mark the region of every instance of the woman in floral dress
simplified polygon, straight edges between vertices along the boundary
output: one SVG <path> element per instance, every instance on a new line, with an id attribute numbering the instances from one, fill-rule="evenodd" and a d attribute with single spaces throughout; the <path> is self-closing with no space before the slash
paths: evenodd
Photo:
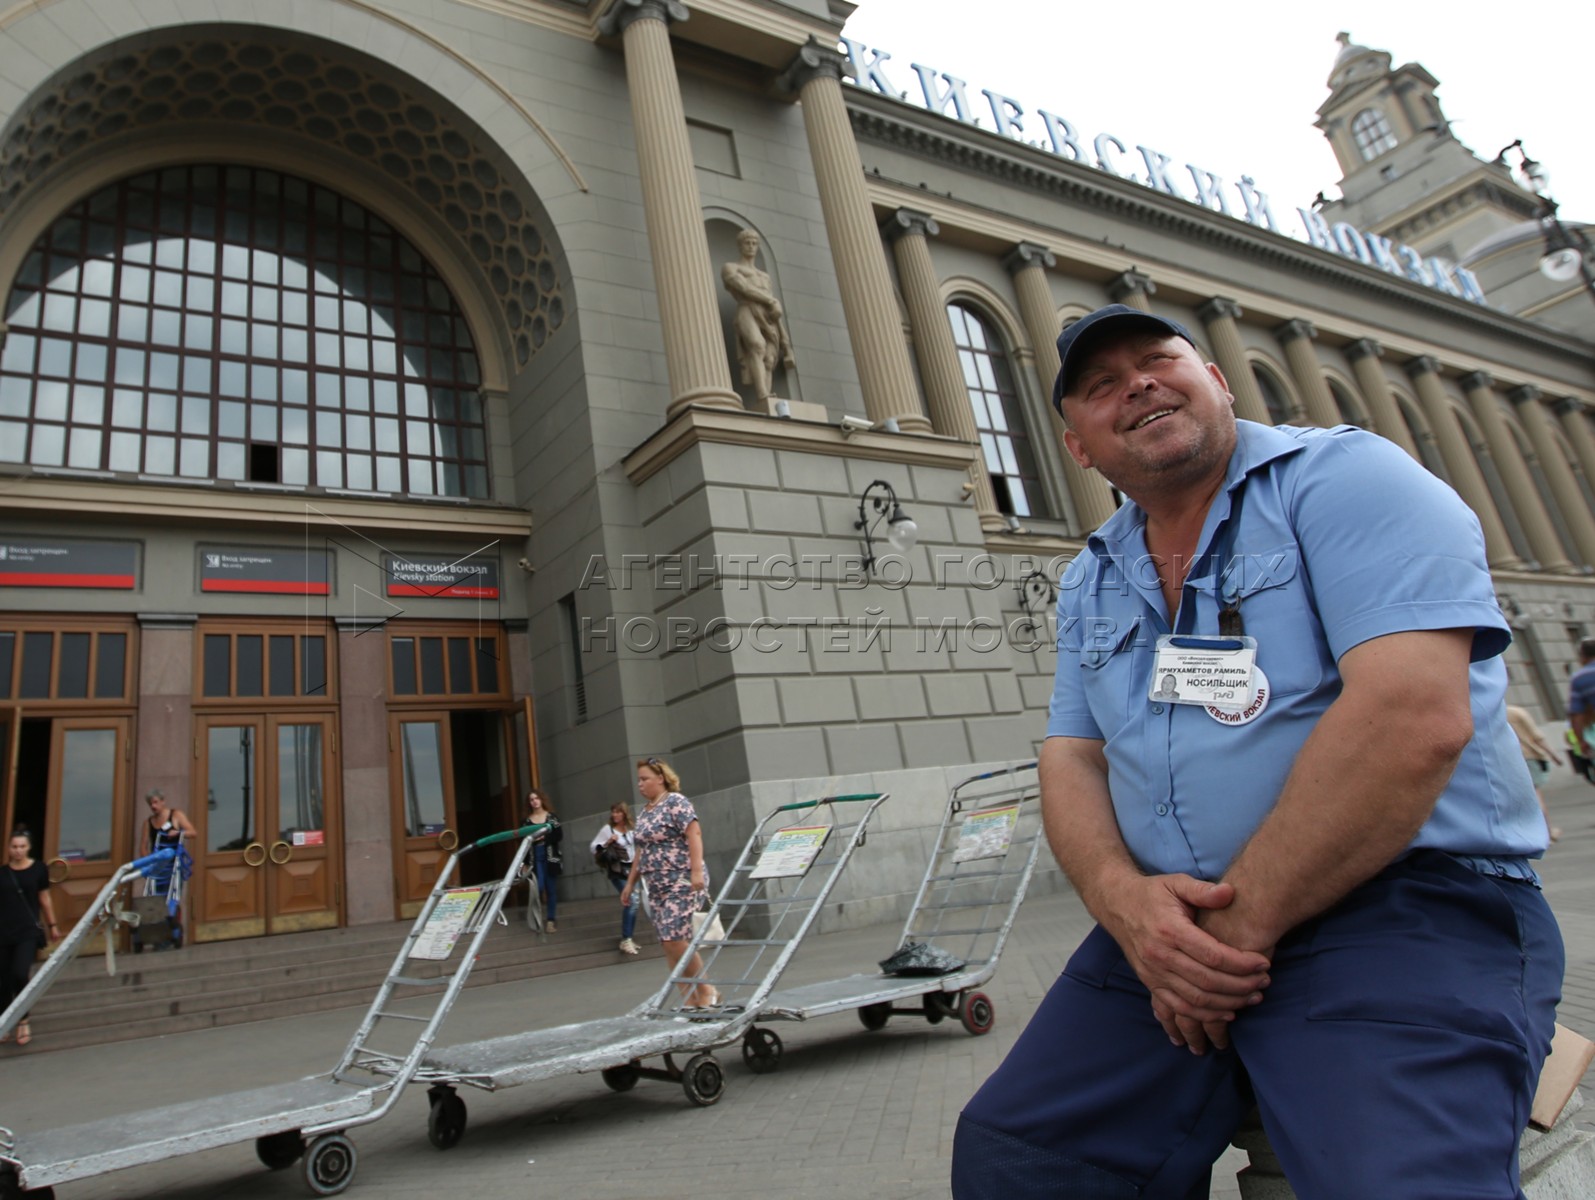
<path id="1" fill-rule="evenodd" d="M 680 779 L 669 765 L 654 757 L 637 762 L 637 789 L 645 804 L 637 815 L 634 835 L 636 854 L 620 898 L 627 905 L 640 877 L 646 883 L 649 914 L 672 970 L 683 957 L 692 936 L 691 918 L 708 886 L 700 824 L 691 803 L 680 792 Z M 683 985 L 684 1008 L 713 1008 L 721 1001 L 717 990 L 705 982 L 694 986 Z M 685 971 L 689 975 L 702 975 L 703 965 L 696 953 Z"/>

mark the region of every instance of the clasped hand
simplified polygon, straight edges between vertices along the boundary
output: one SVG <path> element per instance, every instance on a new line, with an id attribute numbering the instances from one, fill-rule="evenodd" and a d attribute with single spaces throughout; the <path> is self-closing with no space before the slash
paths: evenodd
<path id="1" fill-rule="evenodd" d="M 1222 1049 L 1229 1046 L 1228 1026 L 1239 1012 L 1262 1001 L 1262 990 L 1268 986 L 1271 945 L 1261 950 L 1243 948 L 1246 939 L 1221 916 L 1234 900 L 1235 892 L 1231 884 L 1206 882 L 1184 874 L 1138 877 L 1112 898 L 1113 921 L 1108 927 L 1135 972 L 1151 994 L 1153 1012 L 1174 1045 L 1187 1047 L 1195 1054 L 1204 1054 L 1209 1045 Z"/>

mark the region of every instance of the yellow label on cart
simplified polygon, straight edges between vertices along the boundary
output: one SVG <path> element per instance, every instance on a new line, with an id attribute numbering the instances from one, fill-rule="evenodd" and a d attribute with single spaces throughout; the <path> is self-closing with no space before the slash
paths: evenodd
<path id="1" fill-rule="evenodd" d="M 448 958 L 473 913 L 483 897 L 483 889 L 478 887 L 448 890 L 439 900 L 408 956 L 412 959 L 441 960 Z"/>
<path id="2" fill-rule="evenodd" d="M 954 863 L 990 858 L 1000 858 L 1007 854 L 1018 821 L 1019 805 L 975 812 L 966 818 L 961 827 L 957 846 L 953 856 Z"/>

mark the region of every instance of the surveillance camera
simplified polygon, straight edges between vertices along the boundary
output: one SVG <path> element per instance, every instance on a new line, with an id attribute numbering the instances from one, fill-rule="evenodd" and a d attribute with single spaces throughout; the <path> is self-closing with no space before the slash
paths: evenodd
<path id="1" fill-rule="evenodd" d="M 523 557 L 518 560 L 518 565 L 521 570 L 527 573 L 531 573 L 535 570 L 534 566 L 529 558 Z"/>
<path id="2" fill-rule="evenodd" d="M 848 438 L 859 432 L 871 430 L 874 426 L 872 422 L 866 419 L 848 415 L 841 418 L 839 422 L 839 428 L 844 438 Z"/>

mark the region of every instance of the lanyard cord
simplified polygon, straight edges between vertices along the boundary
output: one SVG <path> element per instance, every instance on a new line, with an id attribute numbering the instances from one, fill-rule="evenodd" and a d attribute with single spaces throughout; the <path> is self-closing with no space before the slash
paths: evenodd
<path id="1" fill-rule="evenodd" d="M 1215 539 L 1215 545 L 1209 560 L 1213 573 L 1213 586 L 1218 609 L 1218 633 L 1220 637 L 1233 638 L 1244 636 L 1244 625 L 1240 611 L 1240 587 L 1244 580 L 1244 570 L 1235 563 L 1234 554 L 1244 500 L 1244 478 L 1231 493 L 1231 510 Z M 1181 604 L 1176 623 L 1179 634 L 1193 634 L 1197 606 Z"/>

